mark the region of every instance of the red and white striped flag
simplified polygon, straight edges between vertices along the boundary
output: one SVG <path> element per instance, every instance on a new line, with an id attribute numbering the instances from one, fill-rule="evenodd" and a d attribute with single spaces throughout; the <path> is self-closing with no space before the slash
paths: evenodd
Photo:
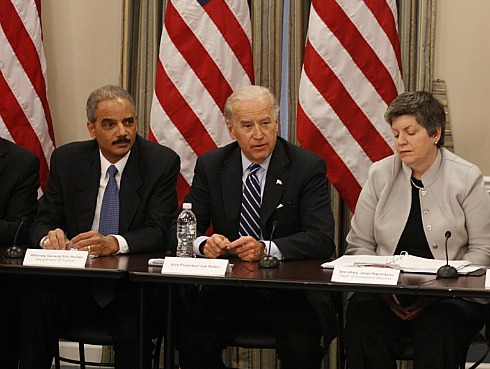
<path id="1" fill-rule="evenodd" d="M 369 167 L 372 163 L 392 154 L 394 150 L 393 136 L 390 127 L 383 119 L 386 108 L 403 89 L 399 40 L 397 30 L 396 0 L 313 0 L 311 6 L 308 35 L 300 84 L 297 120 L 297 135 L 301 145 L 315 152 L 324 158 L 327 164 L 328 177 L 353 213 L 362 186 L 366 180 Z"/>
<path id="2" fill-rule="evenodd" d="M 171 148 L 179 154 L 182 162 L 178 188 L 179 201 L 187 193 L 192 180 L 194 168 L 197 157 L 206 152 L 231 142 L 225 123 L 223 112 L 224 104 L 227 98 L 237 87 L 253 83 L 253 66 L 251 48 L 251 27 L 249 10 L 247 1 L 225 0 L 206 0 L 192 1 L 168 0 L 161 41 L 151 114 L 150 139 Z"/>
<path id="3" fill-rule="evenodd" d="M 0 136 L 15 142 L 29 150 L 38 156 L 40 160 L 40 177 L 42 188 L 46 184 L 49 172 L 49 160 L 54 147 L 54 136 L 50 112 L 47 99 L 46 78 L 46 64 L 42 42 L 41 15 L 41 0 L 0 0 Z"/>

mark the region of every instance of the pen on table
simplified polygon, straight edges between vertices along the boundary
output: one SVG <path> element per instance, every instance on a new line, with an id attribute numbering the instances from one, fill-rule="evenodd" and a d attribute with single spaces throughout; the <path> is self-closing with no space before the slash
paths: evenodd
<path id="1" fill-rule="evenodd" d="M 383 268 L 398 269 L 396 265 L 382 264 L 378 263 L 354 263 L 354 266 L 357 267 L 374 267 Z"/>

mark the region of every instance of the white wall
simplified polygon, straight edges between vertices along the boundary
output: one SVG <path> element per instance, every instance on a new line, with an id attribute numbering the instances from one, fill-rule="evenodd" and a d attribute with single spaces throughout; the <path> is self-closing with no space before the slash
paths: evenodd
<path id="1" fill-rule="evenodd" d="M 490 12 L 490 0 L 438 0 L 436 27 L 435 78 L 446 80 L 450 117 L 456 154 L 478 165 L 485 175 L 490 175 L 490 130 L 488 126 L 490 121 L 490 115 L 487 108 L 490 104 L 490 49 L 488 45 L 488 37 L 490 33 L 490 22 L 488 16 Z"/>
<path id="2" fill-rule="evenodd" d="M 47 63 L 48 87 L 48 97 L 52 116 L 56 142 L 57 146 L 73 141 L 88 139 L 85 108 L 86 100 L 91 91 L 105 84 L 119 84 L 122 49 L 122 0 L 42 0 L 42 14 L 44 45 Z"/>

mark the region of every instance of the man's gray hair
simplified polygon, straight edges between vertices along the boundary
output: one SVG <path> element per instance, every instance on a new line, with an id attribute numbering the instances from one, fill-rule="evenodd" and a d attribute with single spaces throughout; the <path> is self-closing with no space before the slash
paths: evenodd
<path id="1" fill-rule="evenodd" d="M 277 122 L 279 111 L 279 107 L 275 98 L 268 88 L 262 86 L 252 85 L 246 85 L 248 86 L 243 86 L 237 89 L 230 95 L 226 101 L 224 108 L 224 113 L 225 119 L 229 124 L 233 124 L 233 103 L 237 101 L 253 101 L 261 97 L 265 97 L 269 99 L 271 108 L 272 115 L 272 119 Z"/>
<path id="2" fill-rule="evenodd" d="M 97 119 L 97 108 L 99 103 L 103 101 L 116 99 L 117 98 L 127 99 L 130 103 L 132 107 L 134 114 L 135 110 L 134 100 L 131 95 L 127 91 L 120 87 L 115 85 L 107 85 L 99 88 L 93 91 L 90 95 L 87 100 L 86 108 L 87 118 L 89 122 L 94 123 Z"/>

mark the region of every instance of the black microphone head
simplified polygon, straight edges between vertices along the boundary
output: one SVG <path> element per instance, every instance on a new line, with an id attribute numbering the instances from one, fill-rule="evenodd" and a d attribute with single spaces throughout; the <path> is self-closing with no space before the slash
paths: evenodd
<path id="1" fill-rule="evenodd" d="M 450 238 L 452 234 L 451 231 L 450 232 L 449 230 L 445 232 L 445 238 L 448 239 Z"/>
<path id="2" fill-rule="evenodd" d="M 272 227 L 273 229 L 277 227 L 279 225 L 279 221 L 278 220 L 274 220 L 272 223 Z"/>

